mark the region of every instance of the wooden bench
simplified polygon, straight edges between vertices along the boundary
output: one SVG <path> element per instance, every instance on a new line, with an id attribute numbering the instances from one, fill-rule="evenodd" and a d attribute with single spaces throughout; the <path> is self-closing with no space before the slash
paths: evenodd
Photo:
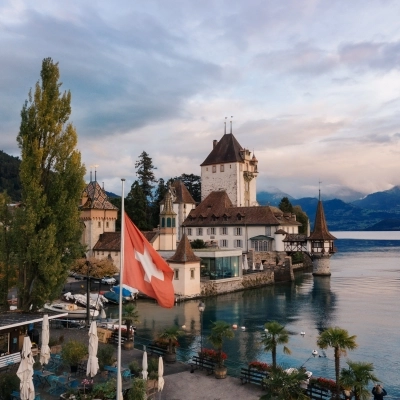
<path id="1" fill-rule="evenodd" d="M 248 368 L 242 367 L 241 370 L 241 374 L 240 378 L 242 384 L 248 383 L 252 383 L 260 385 L 264 390 L 266 387 L 264 381 L 265 378 L 268 378 L 269 374 L 265 371 L 260 371 L 252 368 Z"/>
<path id="2" fill-rule="evenodd" d="M 331 398 L 330 392 L 328 389 L 317 386 L 311 385 L 309 385 L 305 391 L 306 395 L 308 395 L 311 399 L 316 400 L 327 400 Z"/>
<path id="3" fill-rule="evenodd" d="M 206 370 L 208 375 L 214 373 L 215 366 L 215 362 L 212 361 L 202 357 L 194 356 L 192 358 L 192 363 L 191 361 L 192 368 L 195 367 L 195 369 L 204 369 Z"/>
<path id="4" fill-rule="evenodd" d="M 18 353 L 16 353 L 5 355 L 1 357 L 0 358 L 0 369 L 7 369 L 11 367 L 12 365 L 19 364 L 21 360 L 21 355 L 18 351 Z"/>
<path id="5" fill-rule="evenodd" d="M 151 344 L 146 346 L 146 349 L 150 355 L 153 354 L 159 355 L 160 356 L 164 356 L 167 351 L 165 348 L 160 347 L 156 345 Z"/>

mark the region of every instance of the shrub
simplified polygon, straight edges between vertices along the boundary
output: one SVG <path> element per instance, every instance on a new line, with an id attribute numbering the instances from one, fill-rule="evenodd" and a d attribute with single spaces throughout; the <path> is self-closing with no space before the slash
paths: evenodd
<path id="1" fill-rule="evenodd" d="M 114 348 L 112 345 L 108 344 L 107 345 L 99 347 L 97 355 L 99 363 L 99 367 L 101 371 L 103 371 L 105 366 L 107 365 L 111 365 L 113 364 L 115 360 L 114 353 Z"/>
<path id="2" fill-rule="evenodd" d="M 92 393 L 93 393 L 93 398 L 100 399 L 98 398 L 111 399 L 115 399 L 116 394 L 117 384 L 115 379 L 109 379 L 108 381 L 94 385 Z"/>
<path id="3" fill-rule="evenodd" d="M 138 378 L 134 378 L 132 383 L 132 387 L 130 391 L 128 393 L 128 400 L 145 400 L 146 398 L 146 391 L 147 385 L 145 380 Z"/>
<path id="4" fill-rule="evenodd" d="M 136 376 L 139 375 L 140 371 L 141 371 L 141 367 L 139 365 L 138 361 L 134 360 L 129 364 L 129 368 L 132 374 Z"/>
<path id="5" fill-rule="evenodd" d="M 62 358 L 65 362 L 71 366 L 75 366 L 79 364 L 80 361 L 84 358 L 88 351 L 86 345 L 82 342 L 75 340 L 70 340 L 63 345 L 61 353 Z"/>
<path id="6" fill-rule="evenodd" d="M 11 398 L 11 394 L 14 390 L 17 391 L 19 390 L 20 381 L 16 374 L 14 373 L 4 373 L 0 374 L 0 398 L 5 399 Z"/>
<path id="7" fill-rule="evenodd" d="M 250 368 L 251 368 L 255 369 L 259 371 L 269 371 L 271 370 L 271 366 L 269 364 L 262 362 L 257 361 L 253 361 L 248 364 L 249 369 Z"/>

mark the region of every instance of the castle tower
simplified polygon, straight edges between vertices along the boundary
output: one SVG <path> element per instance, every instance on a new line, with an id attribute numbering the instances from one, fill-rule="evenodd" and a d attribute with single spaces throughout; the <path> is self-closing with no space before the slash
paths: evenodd
<path id="1" fill-rule="evenodd" d="M 94 256 L 93 248 L 98 241 L 101 234 L 108 232 L 115 232 L 118 209 L 114 205 L 110 203 L 104 190 L 100 186 L 97 181 L 91 181 L 84 190 L 82 194 L 80 210 L 81 209 L 80 219 L 84 224 L 84 230 L 82 239 L 82 243 L 87 249 L 87 257 Z"/>
<path id="2" fill-rule="evenodd" d="M 200 258 L 195 255 L 192 249 L 186 234 L 183 234 L 182 238 L 174 255 L 167 260 L 170 266 L 174 271 L 174 277 L 173 284 L 175 293 L 184 296 L 198 295 L 201 293 L 200 280 Z"/>
<path id="3" fill-rule="evenodd" d="M 330 267 L 330 258 L 336 251 L 334 244 L 335 237 L 329 233 L 326 221 L 323 207 L 321 199 L 319 198 L 313 232 L 311 234 L 307 239 L 307 243 L 313 264 L 313 275 L 318 276 L 331 276 Z"/>
<path id="4" fill-rule="evenodd" d="M 178 215 L 174 212 L 173 207 L 171 191 L 168 190 L 163 201 L 164 205 L 163 209 L 160 213 L 160 219 L 159 236 L 160 245 L 159 250 L 176 250 L 176 217 Z"/>
<path id="5" fill-rule="evenodd" d="M 232 133 L 232 123 L 230 134 L 225 133 L 219 142 L 216 140 L 213 141 L 213 149 L 201 165 L 201 179 L 202 185 L 201 192 L 201 197 L 202 201 L 213 191 L 225 190 L 227 193 L 233 205 L 238 207 L 258 205 L 256 198 L 256 180 L 258 173 L 258 161 L 253 153 L 251 157 L 251 152 L 241 146 Z"/>

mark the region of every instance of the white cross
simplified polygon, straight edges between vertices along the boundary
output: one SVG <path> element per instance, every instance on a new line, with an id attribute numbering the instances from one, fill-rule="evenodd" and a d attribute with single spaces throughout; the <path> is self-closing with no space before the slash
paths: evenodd
<path id="1" fill-rule="evenodd" d="M 144 252 L 143 254 L 135 250 L 135 258 L 141 263 L 145 273 L 144 280 L 150 283 L 151 281 L 152 276 L 154 276 L 159 279 L 163 281 L 164 279 L 164 273 L 158 269 L 157 268 L 152 259 L 146 247 L 144 247 Z"/>

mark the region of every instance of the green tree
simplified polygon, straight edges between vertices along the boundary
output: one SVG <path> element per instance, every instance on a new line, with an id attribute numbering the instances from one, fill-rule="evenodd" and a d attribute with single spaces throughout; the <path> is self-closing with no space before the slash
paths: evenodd
<path id="1" fill-rule="evenodd" d="M 122 318 L 125 322 L 127 329 L 127 336 L 128 340 L 129 340 L 131 336 L 131 332 L 130 332 L 132 324 L 139 323 L 139 314 L 134 304 L 128 304 L 124 306 L 123 305 Z"/>
<path id="2" fill-rule="evenodd" d="M 155 191 L 153 201 L 151 205 L 152 223 L 153 228 L 159 224 L 160 212 L 160 203 L 163 201 L 168 190 L 168 186 L 165 182 L 163 178 L 159 178 L 158 185 Z"/>
<path id="3" fill-rule="evenodd" d="M 184 331 L 180 330 L 178 326 L 173 326 L 166 328 L 159 336 L 159 338 L 168 341 L 168 352 L 169 354 L 173 354 L 174 341 L 175 343 L 180 335 L 181 337 L 184 333 Z"/>
<path id="4" fill-rule="evenodd" d="M 267 388 L 267 393 L 260 398 L 260 400 L 306 400 L 310 398 L 304 394 L 303 390 L 300 386 L 302 382 L 307 380 L 308 377 L 304 370 L 295 370 L 290 373 L 288 373 L 278 366 L 272 370 L 264 381 Z"/>
<path id="5" fill-rule="evenodd" d="M 89 275 L 90 277 L 97 278 L 102 278 L 106 276 L 111 276 L 115 274 L 119 271 L 110 258 L 106 257 L 102 259 L 98 259 L 94 257 L 89 257 L 88 259 L 84 258 L 80 258 L 76 260 L 71 267 L 71 271 L 75 272 L 80 275 L 85 276 Z"/>
<path id="6" fill-rule="evenodd" d="M 265 328 L 261 341 L 263 345 L 266 352 L 271 352 L 272 358 L 273 368 L 276 368 L 277 365 L 276 360 L 276 349 L 278 345 L 284 345 L 289 342 L 289 334 L 284 326 L 275 321 L 272 321 L 264 324 Z M 285 346 L 283 346 L 283 352 L 286 354 L 291 354 L 290 349 Z"/>
<path id="7" fill-rule="evenodd" d="M 279 207 L 280 210 L 284 212 L 288 212 L 292 213 L 293 211 L 293 207 L 288 197 L 283 197 L 280 202 L 278 207 Z"/>
<path id="8" fill-rule="evenodd" d="M 299 226 L 299 233 L 302 234 L 307 234 L 307 232 L 309 221 L 307 214 L 302 210 L 301 206 L 297 205 L 293 207 L 293 211 L 296 216 L 296 220 L 302 224 L 303 225 Z"/>
<path id="9" fill-rule="evenodd" d="M 181 176 L 173 178 L 172 181 L 179 180 L 181 180 L 193 198 L 197 203 L 201 203 L 201 177 L 197 175 L 191 174 L 182 174 Z"/>
<path id="10" fill-rule="evenodd" d="M 0 304 L 7 304 L 7 298 L 9 289 L 16 284 L 16 271 L 12 249 L 13 245 L 12 231 L 11 229 L 13 221 L 13 215 L 10 206 L 11 200 L 6 193 L 0 193 Z"/>
<path id="11" fill-rule="evenodd" d="M 140 155 L 138 161 L 136 161 L 135 166 L 139 184 L 147 200 L 151 200 L 153 197 L 153 193 L 154 183 L 158 183 L 153 172 L 156 168 L 153 164 L 152 159 L 144 150 Z"/>
<path id="12" fill-rule="evenodd" d="M 21 152 L 20 180 L 21 178 L 23 207 L 16 210 L 14 229 L 15 245 L 19 276 L 19 306 L 24 310 L 40 307 L 48 300 L 52 300 L 59 296 L 61 289 L 73 260 L 83 254 L 80 243 L 81 231 L 80 215 L 78 206 L 83 188 L 85 169 L 81 162 L 81 154 L 76 150 L 77 136 L 75 128 L 68 121 L 71 111 L 71 92 L 60 93 L 59 71 L 58 64 L 53 62 L 51 58 L 45 58 L 42 64 L 41 79 L 30 93 L 22 109 L 20 130 L 17 139 Z"/>
<path id="13" fill-rule="evenodd" d="M 223 366 L 222 350 L 225 339 L 234 339 L 234 333 L 231 327 L 227 322 L 223 321 L 216 321 L 211 323 L 213 324 L 211 329 L 211 333 L 208 339 L 213 346 L 217 352 L 218 356 L 217 355 L 218 361 L 218 366 L 221 367 Z"/>
<path id="14" fill-rule="evenodd" d="M 194 249 L 200 249 L 207 248 L 207 246 L 205 242 L 201 239 L 196 239 L 192 241 L 191 240 L 190 244 L 193 250 Z"/>
<path id="15" fill-rule="evenodd" d="M 138 181 L 136 181 L 132 184 L 131 189 L 126 198 L 125 203 L 125 211 L 131 219 L 140 230 L 146 230 L 153 229 L 149 225 L 147 221 L 146 211 L 147 209 L 147 203 L 146 198 L 142 189 Z"/>
<path id="16" fill-rule="evenodd" d="M 340 393 L 340 359 L 341 355 L 346 355 L 348 350 L 353 350 L 357 348 L 356 335 L 350 336 L 347 330 L 337 327 L 330 327 L 321 333 L 317 339 L 317 345 L 322 349 L 326 349 L 331 346 L 334 350 L 335 367 L 336 383 L 336 395 L 339 399 Z"/>
<path id="17" fill-rule="evenodd" d="M 353 362 L 348 359 L 347 363 L 349 367 L 348 369 L 342 369 L 341 371 L 340 382 L 343 387 L 351 389 L 353 392 L 356 400 L 365 400 L 370 399 L 370 392 L 368 387 L 371 381 L 378 382 L 379 380 L 373 373 L 374 368 L 372 363 L 362 362 Z"/>

